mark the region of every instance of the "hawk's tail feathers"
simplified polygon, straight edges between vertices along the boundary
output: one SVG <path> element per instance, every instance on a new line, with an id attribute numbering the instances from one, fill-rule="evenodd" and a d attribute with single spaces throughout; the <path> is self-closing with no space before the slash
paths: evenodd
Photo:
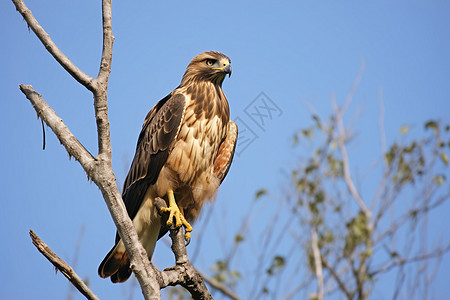
<path id="1" fill-rule="evenodd" d="M 131 275 L 130 262 L 128 255 L 122 242 L 120 240 L 119 243 L 115 245 L 105 257 L 100 265 L 98 269 L 98 273 L 100 277 L 105 278 L 111 277 L 111 281 L 114 283 L 123 282 L 127 280 Z"/>

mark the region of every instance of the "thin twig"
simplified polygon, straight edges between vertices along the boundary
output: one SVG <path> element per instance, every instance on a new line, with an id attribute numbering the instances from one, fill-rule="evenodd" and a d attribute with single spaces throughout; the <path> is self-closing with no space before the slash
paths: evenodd
<path id="1" fill-rule="evenodd" d="M 34 17 L 31 12 L 22 0 L 12 0 L 17 10 L 23 17 L 28 25 L 36 35 L 42 43 L 46 49 L 59 63 L 73 78 L 90 90 L 94 89 L 93 88 L 93 78 L 87 75 L 71 62 L 71 61 L 56 45 L 44 29 L 40 25 Z"/>
<path id="2" fill-rule="evenodd" d="M 383 266 L 378 269 L 371 272 L 371 276 L 378 274 L 387 272 L 393 268 L 397 266 L 400 266 L 415 262 L 427 260 L 432 258 L 436 258 L 440 257 L 450 251 L 450 244 L 449 244 L 444 247 L 440 248 L 439 248 L 435 251 L 415 256 L 408 258 L 403 258 L 393 259 L 388 262 Z"/>
<path id="3" fill-rule="evenodd" d="M 344 174 L 344 179 L 351 194 L 359 206 L 361 210 L 366 216 L 368 221 L 371 219 L 371 213 L 360 196 L 355 186 L 351 176 L 349 159 L 347 151 L 345 145 L 346 134 L 344 126 L 343 121 L 342 109 L 337 106 L 335 98 L 333 98 L 333 106 L 336 118 L 336 122 L 339 132 L 339 136 L 337 140 L 342 157 L 343 168 Z"/>
<path id="4" fill-rule="evenodd" d="M 384 159 L 384 155 L 386 152 L 386 135 L 384 123 L 385 108 L 384 104 L 383 95 L 383 91 L 382 87 L 379 87 L 378 98 L 379 105 L 380 109 L 379 120 L 378 125 L 380 133 L 380 143 L 382 156 L 383 174 L 381 181 L 374 195 L 371 205 L 371 210 L 373 211 L 380 199 L 380 196 L 385 189 L 386 184 L 389 174 L 387 166 Z M 373 221 L 374 231 L 377 224 L 377 219 Z"/>
<path id="5" fill-rule="evenodd" d="M 386 135 L 384 123 L 385 108 L 384 104 L 383 93 L 383 89 L 380 85 L 378 93 L 378 100 L 380 108 L 379 121 L 380 139 L 381 148 L 382 154 L 386 153 Z"/>
<path id="6" fill-rule="evenodd" d="M 223 284 L 214 278 L 208 276 L 202 272 L 198 270 L 196 271 L 200 274 L 204 281 L 205 281 L 212 287 L 231 299 L 236 300 L 240 300 L 239 296 L 234 293 L 231 291 Z"/>
<path id="7" fill-rule="evenodd" d="M 345 145 L 347 134 L 345 129 L 343 120 L 343 116 L 345 112 L 351 103 L 353 99 L 354 95 L 361 80 L 365 69 L 365 62 L 363 61 L 357 76 L 353 84 L 344 104 L 341 108 L 338 107 L 334 95 L 332 98 L 332 103 L 336 118 L 336 124 L 338 128 L 339 134 L 337 140 L 342 157 L 344 175 L 344 179 L 350 192 L 368 220 L 369 230 L 371 230 L 371 212 L 366 205 L 360 196 L 355 186 L 351 176 L 350 169 L 350 165 L 347 151 Z"/>
<path id="8" fill-rule="evenodd" d="M 84 223 L 80 229 L 79 235 L 76 243 L 74 256 L 72 260 L 72 264 L 74 268 L 76 268 L 78 264 L 79 254 L 80 254 L 81 244 L 85 230 L 85 226 Z M 69 289 L 67 297 L 67 300 L 72 300 L 73 298 L 73 291 L 74 286 L 73 285 L 69 285 Z"/>
<path id="9" fill-rule="evenodd" d="M 353 299 L 353 297 L 354 293 L 353 293 L 348 290 L 346 285 L 345 285 L 343 280 L 342 280 L 340 275 L 336 272 L 335 267 L 329 265 L 325 257 L 323 255 L 322 258 L 322 264 L 324 268 L 329 270 L 330 274 L 337 283 L 339 287 L 339 288 L 345 295 L 347 299 Z"/>
<path id="10" fill-rule="evenodd" d="M 69 265 L 52 251 L 31 229 L 29 233 L 33 243 L 39 251 L 73 284 L 87 299 L 97 300 L 99 299 L 87 286 L 83 281 Z"/>
<path id="11" fill-rule="evenodd" d="M 345 102 L 341 109 L 342 116 L 345 113 L 347 109 L 350 105 L 353 100 L 354 94 L 355 94 L 358 87 L 365 71 L 365 68 L 366 64 L 364 60 L 362 60 L 361 65 L 356 78 L 355 79 L 348 94 Z"/>

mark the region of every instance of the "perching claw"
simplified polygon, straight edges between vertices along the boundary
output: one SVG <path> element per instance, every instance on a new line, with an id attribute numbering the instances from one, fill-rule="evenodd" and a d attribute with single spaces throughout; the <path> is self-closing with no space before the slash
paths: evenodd
<path id="1" fill-rule="evenodd" d="M 177 205 L 174 196 L 173 190 L 169 188 L 168 192 L 169 204 L 169 208 L 163 207 L 159 210 L 162 212 L 169 212 L 169 217 L 167 221 L 167 226 L 171 226 L 173 224 L 173 220 L 175 217 L 175 226 L 178 227 L 184 226 L 185 228 L 185 233 L 186 247 L 190 242 L 191 238 L 191 234 L 190 233 L 193 229 L 192 227 L 187 221 Z"/>

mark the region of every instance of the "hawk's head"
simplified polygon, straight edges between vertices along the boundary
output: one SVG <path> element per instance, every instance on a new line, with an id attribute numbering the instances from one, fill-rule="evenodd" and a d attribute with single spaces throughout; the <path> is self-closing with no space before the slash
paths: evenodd
<path id="1" fill-rule="evenodd" d="M 227 74 L 231 77 L 231 71 L 232 71 L 230 63 L 231 63 L 230 59 L 225 55 L 219 52 L 213 51 L 207 51 L 209 52 L 204 52 L 198 55 L 192 59 L 187 68 L 182 80 L 181 85 L 185 85 L 189 82 L 196 81 L 210 81 L 217 85 L 221 86 L 224 79 Z"/>

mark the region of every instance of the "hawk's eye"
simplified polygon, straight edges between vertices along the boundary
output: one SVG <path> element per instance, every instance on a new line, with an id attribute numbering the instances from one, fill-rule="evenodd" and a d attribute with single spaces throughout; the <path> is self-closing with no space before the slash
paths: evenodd
<path id="1" fill-rule="evenodd" d="M 206 63 L 208 66 L 212 66 L 215 62 L 215 60 L 211 59 L 206 59 Z"/>

